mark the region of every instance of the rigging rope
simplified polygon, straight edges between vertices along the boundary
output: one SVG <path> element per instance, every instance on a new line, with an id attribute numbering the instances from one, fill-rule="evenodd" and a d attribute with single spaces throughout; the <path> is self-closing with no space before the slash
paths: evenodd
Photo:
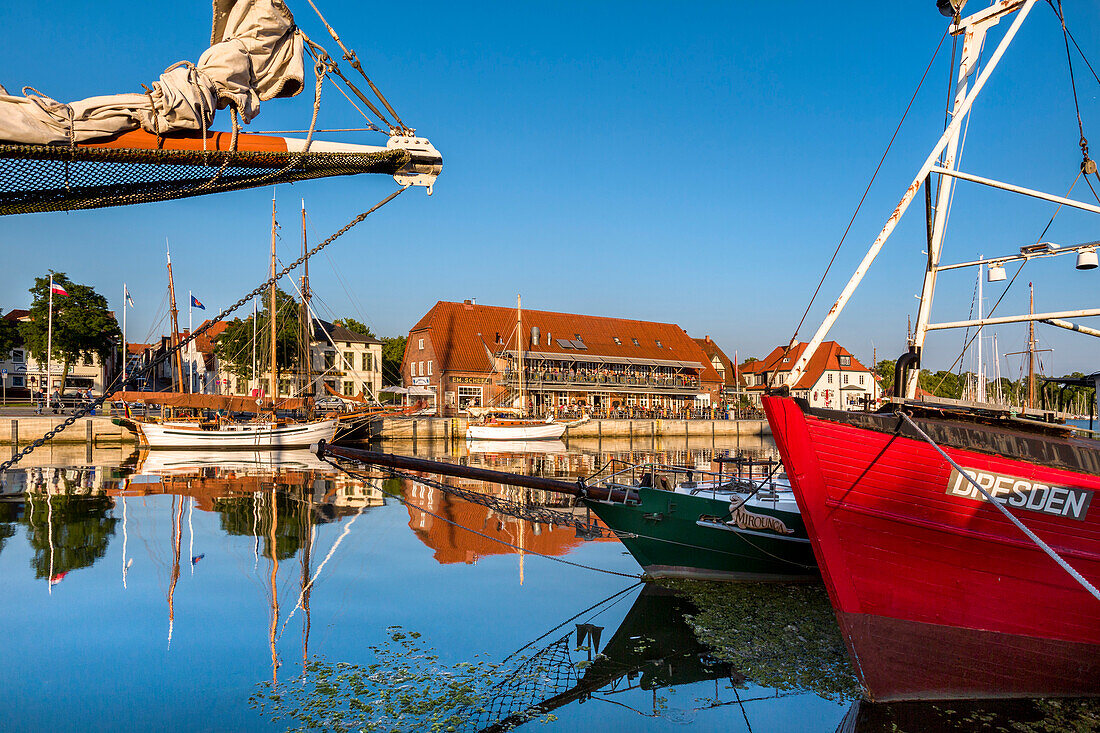
<path id="1" fill-rule="evenodd" d="M 913 93 L 905 110 L 876 168 L 841 237 L 797 326 L 791 339 L 782 356 L 786 357 L 794 346 L 800 330 L 811 309 L 812 305 L 824 284 L 828 274 L 835 261 L 874 182 L 883 165 L 910 110 L 948 34 L 949 28 L 941 38 L 916 88 Z M 775 369 L 770 379 L 774 380 L 781 370 Z"/>
<path id="2" fill-rule="evenodd" d="M 911 427 L 943 457 L 962 476 L 981 493 L 985 500 L 993 505 L 1019 529 L 1096 599 L 1100 601 L 1100 591 L 1071 566 L 1055 551 L 1019 520 L 1002 504 L 996 501 L 992 495 L 984 488 L 962 467 L 955 461 L 903 411 L 898 410 L 894 414 L 903 420 Z"/>

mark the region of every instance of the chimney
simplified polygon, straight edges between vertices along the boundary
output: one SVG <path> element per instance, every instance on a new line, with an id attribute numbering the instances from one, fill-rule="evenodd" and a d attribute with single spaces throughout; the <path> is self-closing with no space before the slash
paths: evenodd
<path id="1" fill-rule="evenodd" d="M 705 338 L 705 342 L 710 343 L 711 341 L 711 337 L 708 335 L 706 335 Z"/>

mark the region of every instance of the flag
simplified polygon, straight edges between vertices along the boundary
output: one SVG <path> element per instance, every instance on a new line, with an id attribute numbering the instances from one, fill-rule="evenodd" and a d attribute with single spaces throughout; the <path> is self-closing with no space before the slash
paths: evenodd
<path id="1" fill-rule="evenodd" d="M 205 310 L 205 306 L 194 296 L 192 294 L 191 299 L 191 306 L 200 309 Z"/>
<path id="2" fill-rule="evenodd" d="M 124 285 L 124 293 L 126 302 L 131 308 L 134 307 L 134 303 L 128 291 L 128 288 Z"/>
<path id="3" fill-rule="evenodd" d="M 51 283 L 51 292 L 59 295 L 68 296 L 67 292 L 64 288 L 59 285 L 55 283 Z"/>

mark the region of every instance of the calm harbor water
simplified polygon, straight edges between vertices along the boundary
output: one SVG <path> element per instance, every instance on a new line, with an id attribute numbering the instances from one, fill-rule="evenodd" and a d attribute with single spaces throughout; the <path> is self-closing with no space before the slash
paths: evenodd
<path id="1" fill-rule="evenodd" d="M 9 632 L 1 648 L 3 730 L 281 730 L 301 728 L 401 730 L 496 730 L 513 724 L 554 731 L 781 730 L 881 730 L 906 721 L 988 720 L 989 711 L 853 708 L 854 684 L 823 587 L 679 584 L 674 588 L 638 583 L 639 567 L 612 537 L 584 538 L 572 527 L 527 522 L 408 479 L 346 475 L 302 452 L 283 454 L 170 452 L 128 455 L 104 450 L 87 463 L 82 455 L 36 453 L 27 467 L 4 475 L 0 511 L 0 621 Z M 769 440 L 555 444 L 535 453 L 501 453 L 485 446 L 418 445 L 415 452 L 487 467 L 555 476 L 590 475 L 611 458 L 705 466 L 716 449 L 775 456 Z M 560 499 L 470 482 L 460 487 L 511 502 L 570 512 Z M 1048 718 L 1051 710 L 1031 704 L 1008 713 L 1015 723 Z M 386 447 L 411 454 L 409 445 Z"/>

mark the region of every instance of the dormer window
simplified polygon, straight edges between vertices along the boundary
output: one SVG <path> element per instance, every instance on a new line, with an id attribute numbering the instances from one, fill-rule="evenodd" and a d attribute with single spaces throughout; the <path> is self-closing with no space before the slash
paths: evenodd
<path id="1" fill-rule="evenodd" d="M 639 347 L 641 347 L 637 338 L 633 338 L 631 339 L 634 346 Z"/>
<path id="2" fill-rule="evenodd" d="M 663 348 L 662 345 L 661 341 L 658 339 L 657 340 L 656 338 L 655 343 L 658 348 Z"/>
<path id="3" fill-rule="evenodd" d="M 851 366 L 851 355 L 839 355 L 839 362 L 840 366 Z"/>
<path id="4" fill-rule="evenodd" d="M 616 345 L 622 345 L 621 342 L 620 338 L 616 336 L 613 336 L 613 340 Z"/>

